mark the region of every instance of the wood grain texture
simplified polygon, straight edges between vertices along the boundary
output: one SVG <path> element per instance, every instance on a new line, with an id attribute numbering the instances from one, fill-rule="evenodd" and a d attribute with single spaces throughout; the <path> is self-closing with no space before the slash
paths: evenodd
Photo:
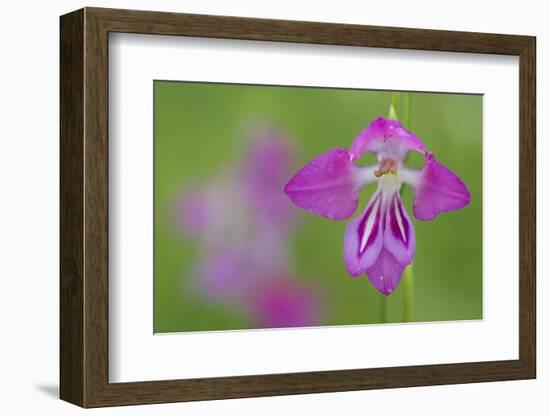
<path id="1" fill-rule="evenodd" d="M 61 398 L 84 407 L 92 407 L 291 394 L 297 394 L 535 378 L 536 373 L 535 294 L 535 230 L 536 222 L 535 165 L 535 37 L 380 27 L 137 11 L 86 8 L 61 17 Z M 108 378 L 108 139 L 108 32 L 135 33 L 354 46 L 513 55 L 520 56 L 520 267 L 519 271 L 520 315 L 519 360 L 350 370 L 126 383 L 109 383 Z"/>
<path id="2" fill-rule="evenodd" d="M 84 156 L 85 161 L 84 182 L 85 189 L 84 202 L 85 218 L 84 222 L 85 242 L 84 272 L 85 274 L 84 285 L 86 297 L 84 306 L 86 340 L 84 347 L 84 357 L 86 366 L 84 391 L 86 407 L 96 402 L 108 380 L 108 222 L 109 218 L 108 209 L 108 32 L 100 28 L 101 21 L 97 20 L 85 9 L 85 48 L 84 55 L 86 65 L 84 69 L 85 89 L 85 101 Z"/>
<path id="3" fill-rule="evenodd" d="M 520 100 L 519 107 L 520 121 L 519 142 L 520 166 L 520 184 L 519 188 L 520 200 L 519 214 L 520 248 L 519 268 L 520 286 L 519 294 L 520 314 L 519 320 L 520 350 L 520 359 L 528 369 L 532 378 L 536 378 L 536 41 L 534 37 L 523 50 L 520 55 Z"/>
<path id="4" fill-rule="evenodd" d="M 93 19 L 99 21 L 104 29 L 113 32 L 136 33 L 167 35 L 288 42 L 353 46 L 446 51 L 514 55 L 518 55 L 529 42 L 530 37 L 525 36 L 449 31 L 342 24 L 249 18 L 142 11 L 135 11 L 94 8 L 87 8 L 88 15 L 93 15 Z"/>
<path id="5" fill-rule="evenodd" d="M 61 19 L 60 26 L 60 164 L 60 384 L 60 398 L 82 406 L 84 402 L 83 381 L 85 370 L 82 352 L 84 345 L 84 321 L 83 306 L 84 302 L 83 273 L 84 238 L 83 219 L 83 180 L 84 160 L 83 156 L 84 118 L 83 110 L 84 106 L 84 12 L 80 10 Z"/>

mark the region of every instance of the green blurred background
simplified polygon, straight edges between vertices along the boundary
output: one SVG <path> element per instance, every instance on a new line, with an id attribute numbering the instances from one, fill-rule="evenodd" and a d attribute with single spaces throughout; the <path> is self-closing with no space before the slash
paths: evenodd
<path id="1" fill-rule="evenodd" d="M 197 243 L 175 232 L 171 215 L 174 198 L 189 184 L 204 181 L 241 157 L 244 129 L 249 124 L 265 122 L 278 127 L 292 139 L 297 155 L 293 173 L 316 156 L 334 147 L 348 147 L 357 134 L 377 116 L 387 116 L 393 92 L 379 91 L 154 81 L 155 138 L 155 304 L 154 318 L 155 332 L 246 329 L 252 327 L 249 319 L 239 308 L 208 302 L 185 288 L 190 269 L 197 257 Z M 443 164 L 460 176 L 472 194 L 471 204 L 463 210 L 442 214 L 432 221 L 418 221 L 411 215 L 412 193 L 406 186 L 402 192 L 404 203 L 414 223 L 417 242 L 414 271 L 412 322 L 482 319 L 482 95 L 427 93 L 411 93 L 410 127 Z M 303 279 L 311 280 L 321 288 L 326 302 L 324 325 L 335 325 L 401 322 L 403 318 L 404 282 L 387 298 L 379 293 L 366 278 L 355 279 L 348 276 L 343 260 L 343 240 L 346 221 L 332 221 L 302 212 L 291 238 L 291 269 Z M 362 210 L 376 185 L 372 184 L 363 190 L 357 215 Z M 406 162 L 417 167 L 422 166 L 421 157 Z"/>

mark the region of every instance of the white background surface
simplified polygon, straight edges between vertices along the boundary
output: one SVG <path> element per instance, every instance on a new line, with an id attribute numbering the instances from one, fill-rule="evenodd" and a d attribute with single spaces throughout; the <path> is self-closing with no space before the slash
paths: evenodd
<path id="1" fill-rule="evenodd" d="M 222 2 L 213 0 L 173 1 L 55 1 L 9 3 L 3 5 L 0 25 L 3 56 L 1 66 L 1 126 L 0 177 L 2 193 L 0 208 L 0 276 L 4 284 L 0 296 L 0 313 L 3 332 L 0 346 L 1 394 L 0 407 L 3 414 L 40 414 L 71 415 L 85 412 L 73 406 L 56 400 L 58 380 L 58 58 L 58 15 L 86 5 L 149 9 L 173 11 L 386 25 L 538 35 L 538 196 L 539 227 L 538 236 L 538 319 L 539 343 L 538 380 L 329 394 L 162 405 L 86 411 L 90 414 L 200 415 L 223 414 L 303 414 L 332 415 L 336 413 L 357 414 L 404 414 L 411 415 L 516 414 L 545 415 L 549 412 L 550 365 L 544 353 L 549 331 L 542 331 L 550 310 L 543 303 L 550 298 L 544 278 L 548 268 L 548 259 L 542 255 L 550 236 L 550 226 L 541 213 L 550 209 L 547 193 L 542 191 L 549 178 L 549 169 L 542 166 L 550 155 L 550 146 L 546 144 L 543 135 L 544 102 L 550 98 L 546 62 L 550 54 L 550 34 L 544 2 L 464 1 L 450 3 L 421 1 L 394 0 L 390 3 L 343 0 L 332 2 L 300 2 L 283 0 L 264 2 L 237 0 Z"/>
<path id="2" fill-rule="evenodd" d="M 363 48 L 365 49 L 243 41 L 114 34 L 110 41 L 110 166 L 110 270 L 109 279 L 110 381 L 119 382 L 329 370 L 514 359 L 518 358 L 518 206 L 519 195 L 507 191 L 510 187 L 517 189 L 519 184 L 518 125 L 518 88 L 519 70 L 517 57 Z M 483 94 L 484 217 L 483 226 L 483 321 L 352 326 L 153 335 L 153 234 L 153 79 L 289 85 L 297 85 L 475 93 Z M 502 239 L 502 222 L 510 220 L 508 239 Z M 358 348 L 340 349 L 340 345 L 362 345 Z"/>

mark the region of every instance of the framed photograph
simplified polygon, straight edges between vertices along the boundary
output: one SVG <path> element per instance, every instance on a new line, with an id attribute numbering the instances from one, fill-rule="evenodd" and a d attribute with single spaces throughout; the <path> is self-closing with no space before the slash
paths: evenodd
<path id="1" fill-rule="evenodd" d="M 81 407 L 93 407 L 526 379 L 536 377 L 535 288 L 536 201 L 535 180 L 535 37 L 91 8 L 61 16 L 61 306 L 60 397 Z"/>

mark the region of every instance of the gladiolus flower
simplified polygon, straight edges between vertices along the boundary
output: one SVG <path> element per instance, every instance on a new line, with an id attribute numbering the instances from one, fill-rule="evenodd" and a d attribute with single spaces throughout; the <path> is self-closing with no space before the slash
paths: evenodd
<path id="1" fill-rule="evenodd" d="M 414 194 L 412 214 L 419 220 L 432 220 L 440 213 L 464 208 L 470 201 L 470 193 L 460 178 L 436 160 L 433 154 L 426 149 L 420 138 L 403 127 L 400 121 L 378 117 L 356 137 L 349 150 L 343 147 L 335 148 L 315 158 L 296 173 L 285 186 L 284 191 L 295 205 L 317 215 L 334 220 L 348 219 L 356 211 L 361 188 L 370 183 L 377 182 L 378 186 L 361 214 L 347 224 L 344 241 L 344 259 L 349 275 L 356 277 L 366 274 L 374 286 L 385 295 L 392 294 L 401 279 L 404 268 L 412 262 L 415 254 L 415 234 L 412 222 L 401 200 L 400 190 L 403 183 L 412 187 Z M 425 165 L 418 170 L 404 166 L 405 157 L 412 151 L 424 155 Z M 357 160 L 367 153 L 376 154 L 378 164 L 364 167 L 356 164 Z"/>

